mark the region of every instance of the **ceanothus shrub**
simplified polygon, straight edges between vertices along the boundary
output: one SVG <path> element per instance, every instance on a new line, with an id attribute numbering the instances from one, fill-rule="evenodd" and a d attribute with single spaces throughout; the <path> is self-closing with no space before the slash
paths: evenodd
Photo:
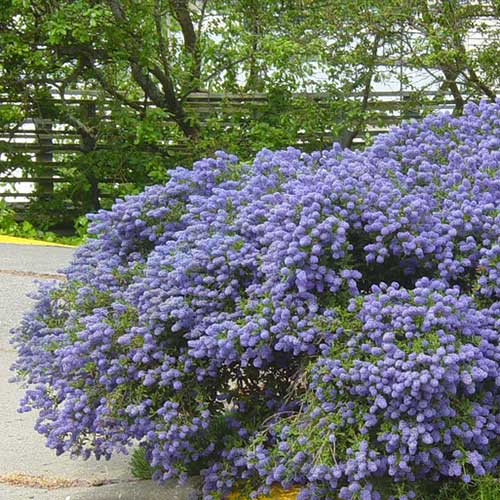
<path id="1" fill-rule="evenodd" d="M 270 485 L 301 486 L 300 499 L 415 499 L 426 485 L 446 481 L 462 481 L 498 471 L 500 454 L 500 102 L 468 105 L 464 116 L 437 115 L 393 129 L 363 152 L 342 150 L 337 144 L 330 150 L 308 154 L 292 148 L 276 152 L 262 150 L 251 165 L 225 153 L 197 162 L 191 170 L 176 168 L 166 186 L 154 186 L 93 216 L 89 241 L 78 249 L 62 283 L 41 284 L 35 306 L 13 333 L 19 356 L 13 368 L 28 385 L 20 410 L 39 409 L 36 427 L 56 452 L 107 458 L 139 442 L 158 480 L 202 474 L 205 498 L 218 498 L 233 489 L 248 487 L 250 497 L 269 490 Z"/>

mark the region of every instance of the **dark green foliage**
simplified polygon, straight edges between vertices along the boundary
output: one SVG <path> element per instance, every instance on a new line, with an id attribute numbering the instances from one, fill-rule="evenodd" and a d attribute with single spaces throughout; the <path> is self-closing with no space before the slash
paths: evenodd
<path id="1" fill-rule="evenodd" d="M 130 463 L 131 468 L 131 472 L 133 476 L 139 479 L 151 479 L 154 469 L 149 463 L 145 456 L 146 452 L 143 447 L 137 447 L 132 453 Z"/>

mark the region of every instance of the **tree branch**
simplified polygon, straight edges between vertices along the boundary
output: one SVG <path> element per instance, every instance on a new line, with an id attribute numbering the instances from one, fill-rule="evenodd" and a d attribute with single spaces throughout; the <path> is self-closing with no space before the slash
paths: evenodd
<path id="1" fill-rule="evenodd" d="M 198 89 L 201 73 L 201 59 L 198 44 L 198 40 L 188 6 L 188 0 L 169 0 L 173 15 L 179 23 L 182 31 L 184 42 L 184 48 L 192 56 L 191 75 L 196 84 L 194 84 Z"/>
<path id="2" fill-rule="evenodd" d="M 155 0 L 154 5 L 154 10 L 153 14 L 158 40 L 159 54 L 160 58 L 165 74 L 170 74 L 170 68 L 167 57 L 168 51 L 162 29 L 161 21 L 162 19 L 162 13 L 160 7 L 160 0 Z"/>
<path id="3" fill-rule="evenodd" d="M 381 37 L 380 33 L 376 33 L 370 52 L 370 59 L 367 65 L 367 70 L 364 76 L 364 86 L 362 94 L 361 111 L 363 114 L 367 112 L 371 92 L 372 82 L 375 70 L 375 66 L 377 57 L 378 49 L 380 45 Z M 359 134 L 363 124 L 363 119 L 354 127 L 354 130 L 350 131 L 345 139 L 344 147 L 351 148 L 354 140 Z"/>
<path id="4" fill-rule="evenodd" d="M 89 127 L 69 111 L 69 107 L 65 99 L 64 92 L 65 88 L 58 88 L 60 101 L 63 107 L 59 114 L 68 121 L 69 124 L 79 132 L 82 136 L 94 138 L 95 140 L 95 134 L 93 128 Z"/>
<path id="5" fill-rule="evenodd" d="M 472 83 L 472 85 L 482 92 L 485 95 L 494 103 L 496 99 L 496 93 L 480 79 L 474 69 L 467 66 L 466 68 L 467 74 L 464 69 L 461 74 L 466 78 L 467 81 Z"/>
<path id="6" fill-rule="evenodd" d="M 128 99 L 115 89 L 105 78 L 103 74 L 99 69 L 92 65 L 91 70 L 94 77 L 99 83 L 105 92 L 106 92 L 118 100 L 123 104 L 141 113 L 143 112 L 143 107 L 139 104 L 135 102 Z"/>
<path id="7" fill-rule="evenodd" d="M 200 39 L 201 35 L 201 31 L 203 26 L 203 22 L 205 18 L 206 9 L 208 1 L 209 0 L 203 0 L 200 11 L 200 17 L 198 23 L 196 34 L 198 40 Z"/>
<path id="8" fill-rule="evenodd" d="M 144 68 L 141 64 L 138 54 L 133 47 L 125 47 L 128 61 L 130 65 L 132 75 L 137 84 L 139 85 L 146 95 L 156 106 L 169 112 L 186 137 L 195 140 L 198 138 L 198 129 L 190 123 L 189 119 L 186 113 L 177 97 L 175 89 L 170 73 L 166 73 L 157 65 L 152 63 L 149 68 Z M 108 0 L 110 7 L 115 18 L 122 26 L 126 25 L 128 20 L 124 11 L 118 0 Z M 163 92 L 160 90 L 151 77 L 150 74 L 154 75 L 161 85 Z"/>

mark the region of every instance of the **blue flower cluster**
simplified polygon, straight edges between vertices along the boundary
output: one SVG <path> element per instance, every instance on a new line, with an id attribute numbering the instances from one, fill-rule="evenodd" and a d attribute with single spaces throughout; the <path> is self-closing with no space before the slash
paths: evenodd
<path id="1" fill-rule="evenodd" d="M 422 481 L 465 480 L 499 470 L 500 453 L 500 103 L 469 104 L 462 118 L 443 114 L 405 124 L 380 138 L 363 152 L 342 150 L 337 144 L 330 150 L 308 154 L 292 148 L 276 152 L 262 150 L 251 165 L 225 153 L 197 162 L 191 170 L 176 168 L 166 186 L 154 186 L 95 215 L 90 230 L 92 237 L 77 252 L 63 283 L 41 285 L 35 306 L 13 333 L 19 356 L 14 368 L 28 386 L 20 410 L 39 409 L 37 428 L 56 452 L 107 457 L 140 441 L 159 481 L 201 472 L 207 500 L 230 491 L 238 481 L 247 481 L 256 494 L 279 482 L 283 487 L 303 485 L 301 499 L 326 499 L 336 495 L 344 499 L 414 498 Z"/>
<path id="2" fill-rule="evenodd" d="M 458 286 L 449 287 L 441 280 L 421 278 L 410 291 L 395 283 L 374 285 L 370 293 L 351 302 L 348 308 L 351 315 L 348 321 L 338 323 L 332 339 L 321 346 L 321 354 L 310 368 L 304 406 L 288 418 L 276 422 L 272 448 L 268 446 L 259 461 L 254 455 L 244 464 L 249 469 L 254 466 L 256 474 L 271 473 L 274 480 L 307 484 L 299 498 L 331 498 L 331 492 L 336 491 L 341 499 L 378 499 L 396 483 L 402 498 L 414 498 L 415 482 L 460 478 L 468 483 L 472 477 L 497 472 L 500 463 L 499 436 L 499 331 L 499 303 L 481 310 L 469 295 L 462 295 Z"/>

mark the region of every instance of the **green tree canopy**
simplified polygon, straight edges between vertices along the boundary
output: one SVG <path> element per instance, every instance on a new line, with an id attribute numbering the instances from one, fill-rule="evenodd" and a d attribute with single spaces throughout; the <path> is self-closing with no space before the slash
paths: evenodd
<path id="1" fill-rule="evenodd" d="M 412 0 L 229 0 L 147 0 L 139 2 L 131 0 L 4 0 L 0 16 L 0 124 L 5 133 L 14 133 L 27 117 L 54 121 L 79 138 L 78 152 L 56 153 L 63 166 L 60 173 L 71 180 L 56 190 L 60 199 L 70 200 L 81 211 L 99 208 L 104 193 L 111 197 L 165 179 L 169 168 L 224 148 L 245 158 L 264 146 L 273 148 L 302 143 L 308 148 L 321 148 L 337 137 L 348 146 L 366 131 L 368 124 L 388 125 L 379 118 L 384 105 L 373 106 L 374 92 L 386 83 L 410 98 L 403 104 L 410 109 L 424 111 L 430 101 L 424 90 L 435 89 L 438 98 L 450 92 L 458 114 L 467 100 L 484 96 L 494 100 L 499 81 L 499 4 L 497 0 L 479 2 Z M 265 93 L 266 99 L 243 106 L 222 98 L 217 107 L 194 105 L 189 96 L 199 92 L 229 94 Z M 19 165 L 31 175 L 36 166 L 26 157 L 4 143 L 0 150 L 7 154 L 1 170 L 5 171 Z M 87 102 L 78 101 L 70 92 L 76 89 L 88 97 Z M 300 93 L 323 93 L 321 101 Z M 113 182 L 106 187 L 98 185 L 104 179 Z M 402 116 L 401 110 L 395 110 L 394 120 Z M 480 43 L 469 43 L 474 34 Z"/>

